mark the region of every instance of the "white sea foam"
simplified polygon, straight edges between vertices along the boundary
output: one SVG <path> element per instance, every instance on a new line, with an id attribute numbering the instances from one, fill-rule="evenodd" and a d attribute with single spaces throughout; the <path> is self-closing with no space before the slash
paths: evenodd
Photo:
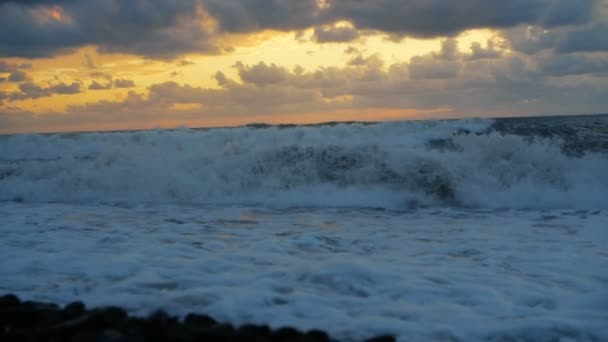
<path id="1" fill-rule="evenodd" d="M 5 136 L 0 139 L 0 201 L 47 202 L 204 204 L 256 204 L 275 206 L 352 206 L 403 209 L 418 206 L 443 206 L 527 208 L 608 208 L 608 159 L 607 155 L 590 153 L 580 157 L 568 156 L 561 151 L 557 141 L 535 140 L 497 133 L 475 135 L 491 125 L 491 120 L 460 120 L 386 123 L 371 125 L 356 124 L 327 126 L 213 129 L 209 130 L 163 130 L 135 132 Z M 458 134 L 466 130 L 474 134 Z"/>
<path id="2" fill-rule="evenodd" d="M 379 334 L 394 334 L 401 341 L 603 341 L 608 340 L 607 245 L 608 212 L 576 210 L 488 210 L 422 209 L 404 212 L 362 209 L 265 209 L 260 207 L 143 205 L 126 208 L 91 205 L 0 203 L 0 293 L 15 293 L 24 298 L 62 303 L 83 299 L 89 306 L 124 305 L 132 314 L 147 315 L 160 307 L 180 316 L 190 312 L 208 313 L 216 319 L 236 324 L 261 323 L 277 327 L 288 325 L 303 329 L 324 329 L 340 340 L 360 340 Z"/>
<path id="3" fill-rule="evenodd" d="M 388 332 L 403 341 L 608 340 L 606 308 L 606 272 L 608 155 L 599 153 L 568 155 L 559 141 L 485 132 L 493 121 L 463 120 L 277 128 L 189 129 L 112 133 L 0 136 L 0 261 L 0 293 L 12 292 L 27 299 L 57 301 L 85 300 L 89 306 L 120 304 L 139 316 L 161 307 L 176 315 L 200 311 L 232 323 L 265 323 L 275 327 L 290 325 L 304 329 L 325 329 L 338 339 L 361 339 Z M 375 210 L 368 207 L 383 207 L 400 211 Z M 430 209 L 401 210 L 423 205 Z"/>

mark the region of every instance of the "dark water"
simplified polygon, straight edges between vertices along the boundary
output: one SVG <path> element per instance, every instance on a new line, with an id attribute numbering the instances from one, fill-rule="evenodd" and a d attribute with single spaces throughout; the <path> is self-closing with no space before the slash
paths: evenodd
<path id="1" fill-rule="evenodd" d="M 593 152 L 608 153 L 608 114 L 600 114 L 598 115 L 566 116 L 537 117 L 499 118 L 490 128 L 488 132 L 498 131 L 504 134 L 512 134 L 527 137 L 531 139 L 544 138 L 558 139 L 561 140 L 562 148 L 564 152 L 570 155 L 581 155 L 587 152 Z"/>

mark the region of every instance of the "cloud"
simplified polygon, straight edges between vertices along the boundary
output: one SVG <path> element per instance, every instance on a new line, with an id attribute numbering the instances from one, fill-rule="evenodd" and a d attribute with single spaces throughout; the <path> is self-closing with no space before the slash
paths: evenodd
<path id="1" fill-rule="evenodd" d="M 103 101 L 70 107 L 61 119 L 51 113 L 40 121 L 36 115 L 22 114 L 19 123 L 107 123 L 144 120 L 159 122 L 171 118 L 187 120 L 237 118 L 243 122 L 261 117 L 291 118 L 294 113 L 330 113 L 337 110 L 366 110 L 373 113 L 388 109 L 440 110 L 451 116 L 535 114 L 563 114 L 601 112 L 608 108 L 608 28 L 606 13 L 598 10 L 599 1 L 533 0 L 494 1 L 468 0 L 459 1 L 421 0 L 330 0 L 322 7 L 317 0 L 292 1 L 272 0 L 174 0 L 126 1 L 110 0 L 102 2 L 57 0 L 52 2 L 40 1 L 0 2 L 0 55 L 46 56 L 89 44 L 95 45 L 103 52 L 124 52 L 152 58 L 180 58 L 173 61 L 172 75 L 191 63 L 182 56 L 189 52 L 225 53 L 218 47 L 225 32 L 249 33 L 267 29 L 300 32 L 308 38 L 307 29 L 313 28 L 313 42 L 348 42 L 370 32 L 395 37 L 442 37 L 439 51 L 399 61 L 398 56 L 378 55 L 360 45 L 344 49 L 343 65 L 308 69 L 263 61 L 245 64 L 240 62 L 233 65 L 235 73 L 220 69 L 213 75 L 219 87 L 207 88 L 173 82 L 160 82 L 151 86 L 143 93 L 130 92 L 125 101 Z M 82 92 L 83 84 L 78 82 L 49 85 L 29 82 L 26 73 L 28 66 L 0 61 L 0 72 L 4 82 L 19 82 L 14 85 L 3 85 L 0 102 Z M 90 69 L 87 89 L 96 90 L 136 86 L 132 80 L 114 78 Z M 496 36 L 485 42 L 476 42 L 461 50 L 455 34 L 476 27 L 496 28 Z M 15 112 L 7 107 L 0 108 L 0 118 L 7 126 L 16 125 Z M 94 60 L 83 63 L 95 68 Z M 9 91 L 14 86 L 20 89 L 16 92 Z"/>
<path id="2" fill-rule="evenodd" d="M 55 94 L 77 94 L 81 92 L 81 83 L 75 82 L 68 84 L 61 82 L 47 87 L 31 82 L 20 83 L 18 87 L 20 92 L 13 92 L 8 97 L 10 101 L 29 99 L 34 99 L 51 96 Z"/>
<path id="3" fill-rule="evenodd" d="M 355 54 L 360 54 L 360 50 L 355 47 L 351 46 L 349 46 L 344 50 L 344 54 L 350 55 Z"/>
<path id="4" fill-rule="evenodd" d="M 296 69 L 261 62 L 253 65 L 236 63 L 238 78 L 233 79 L 218 71 L 214 76 L 220 88 L 206 88 L 172 82 L 164 82 L 150 86 L 146 94 L 131 92 L 123 101 L 104 101 L 69 107 L 66 113 L 18 113 L 8 110 L 0 111 L 0 126 L 7 130 L 51 129 L 58 126 L 81 128 L 152 127 L 169 122 L 208 125 L 230 122 L 243 124 L 254 121 L 288 121 L 317 112 L 319 120 L 332 120 L 336 111 L 368 112 L 367 119 L 382 118 L 382 112 L 388 110 L 405 111 L 413 109 L 424 111 L 441 111 L 444 117 L 521 115 L 526 114 L 566 114 L 602 112 L 608 105 L 608 78 L 600 76 L 606 64 L 606 55 L 588 54 L 552 54 L 545 51 L 540 61 L 524 53 L 513 52 L 494 58 L 472 58 L 456 49 L 451 51 L 452 43 L 444 43 L 444 50 L 385 66 L 373 60 L 373 56 L 361 58 L 370 61 L 356 66 L 324 67 L 312 70 Z M 31 90 L 23 89 L 31 95 L 50 92 L 47 88 L 31 86 Z"/>
<path id="5" fill-rule="evenodd" d="M 435 54 L 435 57 L 442 60 L 454 60 L 462 56 L 459 50 L 458 41 L 453 38 L 442 41 L 439 53 Z"/>
<path id="6" fill-rule="evenodd" d="M 548 28 L 560 26 L 585 24 L 590 21 L 596 8 L 601 5 L 603 0 L 579 0 L 575 1 L 567 0 L 559 0 L 546 3 L 548 9 L 540 19 L 540 24 Z"/>
<path id="7" fill-rule="evenodd" d="M 232 1 L 218 0 L 205 0 L 204 4 L 210 15 L 217 19 L 222 30 L 229 32 L 237 32 L 241 33 L 250 32 L 267 29 L 282 30 L 293 30 L 304 29 L 313 26 L 318 23 L 327 23 L 322 21 L 321 15 L 322 10 L 316 0 L 283 1 L 279 0 L 236 0 Z"/>
<path id="8" fill-rule="evenodd" d="M 314 29 L 313 37 L 316 42 L 321 43 L 337 43 L 350 42 L 355 40 L 359 38 L 360 36 L 359 32 L 355 28 L 346 26 L 341 27 L 327 26 L 321 26 Z"/>
<path id="9" fill-rule="evenodd" d="M 8 79 L 8 81 L 13 82 L 21 82 L 26 80 L 27 78 L 27 74 L 24 72 L 20 70 L 15 70 L 13 71 L 12 71 Z"/>
<path id="10" fill-rule="evenodd" d="M 282 67 L 279 67 L 274 64 L 267 65 L 265 62 L 261 62 L 251 67 L 246 66 L 239 62 L 235 66 L 242 81 L 253 84 L 257 86 L 263 86 L 280 83 L 285 80 L 290 76 L 288 70 Z"/>
<path id="11" fill-rule="evenodd" d="M 10 56 L 31 58 L 51 56 L 86 45 L 95 44 L 101 52 L 116 52 L 129 53 L 152 58 L 172 58 L 180 54 L 190 52 L 216 52 L 217 48 L 211 37 L 208 27 L 204 25 L 204 14 L 201 10 L 201 1 L 191 0 L 168 0 L 129 1 L 113 0 L 102 1 L 86 0 L 78 1 L 60 0 L 51 2 L 41 1 L 0 2 L 0 56 Z"/>
<path id="12" fill-rule="evenodd" d="M 430 57 L 414 57 L 409 66 L 409 73 L 412 78 L 416 80 L 427 79 L 445 79 L 454 78 L 459 75 L 461 68 L 461 64 L 453 61 L 437 61 Z"/>
<path id="13" fill-rule="evenodd" d="M 384 66 L 384 62 L 378 54 L 370 55 L 372 56 L 365 57 L 360 54 L 359 55 L 352 57 L 347 63 L 348 66 L 360 67 L 364 66 L 373 69 L 378 70 Z"/>
<path id="14" fill-rule="evenodd" d="M 93 59 L 89 54 L 85 54 L 85 65 L 90 69 L 95 69 L 97 68 Z"/>
<path id="15" fill-rule="evenodd" d="M 501 1 L 471 0 L 455 1 L 433 0 L 330 0 L 322 2 L 314 0 L 290 1 L 262 0 L 236 0 L 232 1 L 214 0 L 206 0 L 204 3 L 210 14 L 218 20 L 222 29 L 231 32 L 250 32 L 263 29 L 288 30 L 295 30 L 334 23 L 338 21 L 349 21 L 359 29 L 368 29 L 420 37 L 429 37 L 452 36 L 465 30 L 477 28 L 506 28 L 524 24 L 552 27 L 570 25 L 579 25 L 589 21 L 599 0 L 521 0 Z"/>
<path id="16" fill-rule="evenodd" d="M 114 80 L 113 81 L 111 76 L 101 74 L 98 76 L 105 78 L 106 80 L 105 84 L 94 80 L 91 83 L 88 88 L 90 90 L 107 90 L 115 88 L 131 88 L 135 87 L 135 81 L 131 80 L 119 78 Z"/>
<path id="17" fill-rule="evenodd" d="M 580 73 L 571 72 L 567 75 L 568 81 L 557 78 L 550 72 L 537 65 L 537 61 L 524 54 L 510 54 L 492 58 L 471 59 L 469 54 L 463 54 L 450 42 L 445 42 L 442 51 L 414 58 L 408 63 L 395 63 L 385 68 L 381 63 L 362 63 L 356 66 L 330 67 L 296 73 L 280 66 L 258 64 L 251 66 L 241 65 L 242 70 L 256 70 L 256 80 L 265 79 L 263 74 L 276 75 L 278 70 L 280 77 L 273 77 L 273 81 L 261 87 L 251 80 L 233 81 L 222 74 L 217 78 L 223 87 L 211 96 L 208 92 L 205 101 L 199 96 L 203 108 L 213 99 L 213 108 L 221 108 L 222 114 L 239 112 L 237 108 L 247 108 L 246 113 L 276 112 L 276 97 L 283 97 L 287 102 L 280 105 L 287 110 L 324 110 L 346 108 L 405 108 L 428 109 L 444 107 L 454 115 L 468 115 L 558 114 L 598 112 L 607 106 L 608 79 L 590 77 L 590 70 Z M 598 60 L 595 65 L 596 71 L 601 69 L 602 63 Z M 198 96 L 190 93 L 189 101 L 195 100 Z M 305 97 L 307 102 L 297 102 Z M 175 95 L 183 91 L 174 90 Z M 260 97 L 255 102 L 252 97 Z"/>
<path id="18" fill-rule="evenodd" d="M 94 80 L 95 81 L 92 81 L 88 88 L 90 90 L 105 90 L 112 89 L 112 83 L 101 84 L 101 83 Z"/>
<path id="19" fill-rule="evenodd" d="M 558 39 L 558 35 L 557 30 L 548 31 L 538 26 L 521 26 L 502 31 L 501 35 L 508 44 L 511 49 L 520 52 L 532 55 L 544 50 L 551 49 L 555 46 Z"/>
<path id="20" fill-rule="evenodd" d="M 605 17 L 604 19 L 589 23 L 585 25 L 579 26 L 560 27 L 549 30 L 544 29 L 540 26 L 520 27 L 506 30 L 501 34 L 514 50 L 531 54 L 535 54 L 544 50 L 552 50 L 558 53 L 589 52 L 608 52 L 608 35 L 604 32 L 608 32 L 608 22 Z"/>
<path id="21" fill-rule="evenodd" d="M 53 56 L 87 45 L 95 45 L 101 53 L 130 53 L 148 58 L 171 59 L 189 53 L 203 53 L 212 54 L 228 52 L 221 42 L 225 33 L 252 33 L 264 30 L 294 31 L 315 28 L 313 36 L 317 43 L 334 42 L 347 42 L 356 39 L 366 30 L 398 36 L 431 37 L 449 37 L 464 31 L 477 28 L 509 29 L 530 26 L 551 30 L 573 31 L 571 35 L 563 39 L 559 51 L 605 51 L 605 23 L 590 25 L 602 15 L 597 15 L 602 0 L 521 0 L 499 1 L 475 0 L 450 1 L 438 0 L 304 0 L 296 1 L 274 0 L 160 0 L 134 1 L 112 0 L 65 0 L 39 1 L 0 1 L 0 56 L 33 58 Z M 351 23 L 353 27 L 334 25 L 343 21 Z M 593 40 L 585 42 L 585 36 L 594 36 Z M 94 62 L 89 60 L 86 64 L 94 68 Z"/>
<path id="22" fill-rule="evenodd" d="M 459 61 L 463 56 L 459 50 L 458 43 L 455 39 L 447 39 L 442 42 L 439 52 L 421 56 L 416 56 L 412 58 L 409 64 L 409 74 L 412 79 L 420 80 L 423 79 L 447 79 L 457 77 L 461 71 L 462 63 Z"/>
<path id="23" fill-rule="evenodd" d="M 419 37 L 428 37 L 451 36 L 468 29 L 481 28 L 508 28 L 522 24 L 537 25 L 548 27 L 582 24 L 590 20 L 594 9 L 598 2 L 594 0 L 521 0 L 499 1 L 473 0 L 454 1 L 434 0 L 414 0 L 410 1 L 394 0 L 335 0 L 331 2 L 327 15 L 335 19 L 351 21 L 357 28 L 378 30 L 389 33 L 395 33 Z"/>
<path id="24" fill-rule="evenodd" d="M 183 59 L 184 60 L 179 61 L 177 65 L 181 67 L 186 66 L 192 65 L 196 64 L 194 62 L 189 60 Z"/>
<path id="25" fill-rule="evenodd" d="M 541 71 L 546 74 L 559 77 L 564 76 L 573 75 L 594 74 L 600 76 L 608 76 L 608 55 L 598 56 L 589 56 L 578 54 L 564 54 L 562 55 L 551 55 L 544 57 L 539 60 L 539 67 Z"/>
<path id="26" fill-rule="evenodd" d="M 133 80 L 123 79 L 117 79 L 115 80 L 114 81 L 114 87 L 117 88 L 130 88 L 135 87 L 135 83 Z"/>
<path id="27" fill-rule="evenodd" d="M 496 48 L 496 43 L 491 39 L 489 39 L 486 44 L 486 48 L 482 47 L 481 43 L 477 42 L 473 42 L 470 47 L 472 52 L 468 57 L 469 59 L 473 60 L 491 58 L 498 58 L 502 56 L 502 51 Z"/>
<path id="28" fill-rule="evenodd" d="M 9 73 L 8 77 L 4 77 L 0 78 L 0 82 L 20 82 L 24 81 L 28 79 L 28 75 L 20 69 L 26 69 L 31 66 L 27 64 L 11 64 L 0 60 L 0 73 Z"/>
<path id="29" fill-rule="evenodd" d="M 583 52 L 608 51 L 608 21 L 600 21 L 587 26 L 569 31 L 563 34 L 563 36 L 558 42 L 556 48 L 557 52 Z"/>
<path id="30" fill-rule="evenodd" d="M 0 72 L 9 72 L 14 68 L 11 65 L 3 61 L 0 61 Z"/>

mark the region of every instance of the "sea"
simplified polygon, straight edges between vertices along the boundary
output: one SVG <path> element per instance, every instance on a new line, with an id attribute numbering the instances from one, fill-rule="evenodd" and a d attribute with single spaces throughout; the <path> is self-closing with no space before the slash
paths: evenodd
<path id="1" fill-rule="evenodd" d="M 0 135 L 0 294 L 13 293 L 25 299 L 63 304 L 79 300 L 90 306 L 120 305 L 135 315 L 145 316 L 159 308 L 180 316 L 191 312 L 206 313 L 218 320 L 238 324 L 251 323 L 325 330 L 338 340 L 355 341 L 387 333 L 403 341 L 608 341 L 608 115 L 518 118 L 438 120 L 366 123 L 357 122 L 310 125 L 275 125 L 255 124 L 231 128 L 191 129 L 186 128 L 137 131 Z"/>

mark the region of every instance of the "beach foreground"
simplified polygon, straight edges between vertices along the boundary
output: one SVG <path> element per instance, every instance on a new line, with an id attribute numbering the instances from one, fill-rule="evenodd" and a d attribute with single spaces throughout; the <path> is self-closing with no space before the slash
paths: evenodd
<path id="1" fill-rule="evenodd" d="M 605 270 L 608 213 L 600 210 L 489 210 L 421 209 L 405 212 L 365 209 L 265 209 L 237 206 L 206 207 L 156 206 L 115 207 L 96 205 L 34 204 L 3 203 L 0 208 L 3 223 L 0 229 L 0 292 L 15 293 L 27 300 L 55 302 L 62 305 L 81 300 L 89 307 L 120 306 L 132 315 L 146 317 L 160 308 L 183 319 L 190 312 L 205 312 L 219 321 L 237 325 L 250 324 L 269 325 L 273 328 L 291 326 L 305 331 L 319 329 L 340 340 L 361 340 L 379 335 L 392 335 L 401 340 L 490 340 L 527 339 L 544 342 L 567 337 L 581 342 L 607 339 L 606 317 L 608 275 Z"/>

